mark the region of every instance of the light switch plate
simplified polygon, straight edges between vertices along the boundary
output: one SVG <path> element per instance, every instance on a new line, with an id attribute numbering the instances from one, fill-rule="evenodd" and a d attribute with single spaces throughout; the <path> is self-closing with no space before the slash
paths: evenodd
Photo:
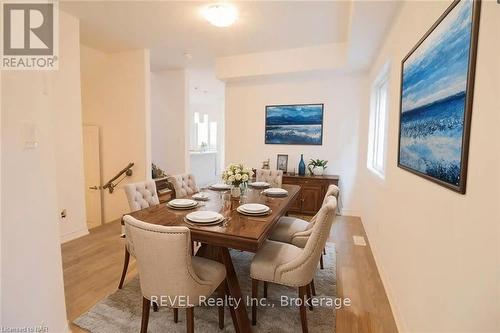
<path id="1" fill-rule="evenodd" d="M 360 246 L 365 246 L 367 245 L 364 237 L 362 236 L 353 236 L 353 240 L 355 245 Z"/>

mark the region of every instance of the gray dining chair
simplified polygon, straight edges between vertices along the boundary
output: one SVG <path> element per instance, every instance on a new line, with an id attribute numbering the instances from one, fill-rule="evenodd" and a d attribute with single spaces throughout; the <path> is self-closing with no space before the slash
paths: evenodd
<path id="1" fill-rule="evenodd" d="M 151 303 L 155 303 L 160 307 L 164 306 L 174 309 L 174 322 L 178 321 L 178 309 L 186 309 L 186 326 L 189 333 L 194 332 L 194 307 L 199 306 L 203 299 L 209 297 L 216 289 L 220 296 L 224 297 L 224 292 L 226 273 L 226 269 L 223 264 L 206 258 L 192 256 L 190 232 L 189 228 L 180 226 L 170 227 L 146 223 L 127 215 L 123 219 L 125 223 L 127 241 L 134 247 L 137 262 L 142 296 L 142 310 L 141 333 L 147 333 Z M 219 306 L 219 328 L 224 328 L 224 308 Z"/>
<path id="2" fill-rule="evenodd" d="M 329 196 L 323 206 L 318 213 L 314 224 L 303 248 L 291 244 L 270 240 L 266 240 L 262 246 L 255 255 L 251 263 L 250 270 L 250 275 L 252 279 L 252 298 L 257 300 L 258 294 L 258 285 L 260 280 L 269 283 L 274 283 L 298 289 L 299 297 L 302 301 L 300 308 L 300 315 L 303 333 L 308 332 L 307 319 L 305 304 L 305 297 L 311 299 L 312 288 L 311 284 L 317 268 L 319 260 L 330 233 L 331 227 L 336 216 L 337 199 L 333 196 Z M 252 301 L 252 324 L 256 325 L 257 310 L 255 301 Z M 312 306 L 308 307 L 312 310 Z"/>
<path id="3" fill-rule="evenodd" d="M 126 184 L 124 188 L 131 212 L 137 211 L 160 203 L 157 193 L 155 180 L 148 180 L 148 181 Z M 130 258 L 131 254 L 135 258 L 135 254 L 133 246 L 129 242 L 125 242 L 125 248 L 124 263 L 122 273 L 118 287 L 118 289 L 122 289 L 128 268 Z"/>

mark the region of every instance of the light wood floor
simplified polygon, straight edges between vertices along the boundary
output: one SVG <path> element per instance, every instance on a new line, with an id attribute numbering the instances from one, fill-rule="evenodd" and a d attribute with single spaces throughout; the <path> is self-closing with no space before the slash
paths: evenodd
<path id="1" fill-rule="evenodd" d="M 353 305 L 337 311 L 336 333 L 392 333 L 397 331 L 391 309 L 369 246 L 364 247 L 354 245 L 352 235 L 366 236 L 360 219 L 353 217 L 338 217 L 333 228 L 331 240 L 336 243 L 337 257 L 337 289 L 338 297 L 349 297 Z M 68 319 L 71 322 L 103 298 L 116 291 L 123 263 L 124 240 L 119 238 L 120 230 L 120 222 L 114 222 L 91 230 L 89 235 L 62 245 L 62 251 L 67 313 Z M 126 280 L 137 274 L 135 262 L 132 258 Z M 86 332 L 72 324 L 70 326 L 73 332 Z"/>

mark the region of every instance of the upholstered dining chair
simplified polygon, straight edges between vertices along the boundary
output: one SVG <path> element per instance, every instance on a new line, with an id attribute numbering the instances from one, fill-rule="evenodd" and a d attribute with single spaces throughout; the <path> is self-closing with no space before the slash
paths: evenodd
<path id="1" fill-rule="evenodd" d="M 147 181 L 127 184 L 124 187 L 131 212 L 135 211 L 159 204 L 159 200 L 156 188 L 156 184 L 152 179 Z M 128 242 L 125 243 L 125 253 L 123 269 L 119 284 L 118 289 L 122 289 L 128 267 L 130 256 L 131 255 L 135 257 L 133 246 Z"/>
<path id="2" fill-rule="evenodd" d="M 265 182 L 269 183 L 273 187 L 282 187 L 282 183 L 283 171 L 281 170 L 260 169 L 256 171 L 256 181 L 259 182 Z"/>
<path id="3" fill-rule="evenodd" d="M 219 290 L 219 297 L 224 295 L 226 272 L 225 266 L 218 262 L 204 258 L 192 256 L 190 230 L 186 227 L 171 227 L 149 224 L 126 215 L 124 219 L 127 237 L 127 241 L 134 245 L 143 300 L 141 333 L 146 333 L 149 319 L 150 305 L 152 303 L 174 309 L 174 321 L 177 322 L 179 308 L 186 308 L 186 318 L 187 332 L 194 333 L 194 306 L 200 305 L 204 298 L 208 298 L 214 291 Z M 224 312 L 223 307 L 219 307 L 219 327 L 224 328 L 223 318 Z"/>
<path id="4" fill-rule="evenodd" d="M 276 241 L 292 244 L 300 248 L 304 248 L 312 232 L 313 227 L 320 213 L 319 212 L 308 222 L 299 218 L 287 216 L 281 217 L 276 226 L 273 230 L 269 237 L 269 239 Z M 338 200 L 339 192 L 339 188 L 335 185 L 331 184 L 327 190 L 323 202 L 323 206 L 328 202 L 329 198 L 333 196 Z M 323 255 L 320 256 L 320 266 L 322 270 L 324 266 L 323 261 Z"/>
<path id="5" fill-rule="evenodd" d="M 300 315 L 302 327 L 302 332 L 308 332 L 306 311 L 304 298 L 311 299 L 311 284 L 322 252 L 330 233 L 331 227 L 336 216 L 337 199 L 333 196 L 329 196 L 323 206 L 318 213 L 310 234 L 303 249 L 294 245 L 270 240 L 266 240 L 261 248 L 257 252 L 252 260 L 250 270 L 250 275 L 252 279 L 252 298 L 257 300 L 258 292 L 258 282 L 261 281 L 279 284 L 290 287 L 298 288 L 299 297 L 302 301 L 300 305 Z M 252 300 L 252 324 L 256 326 L 256 304 Z"/>
<path id="6" fill-rule="evenodd" d="M 195 178 L 192 174 L 180 174 L 178 175 L 171 176 L 167 178 L 167 179 L 172 186 L 174 191 L 175 198 L 183 198 L 193 194 L 200 191 L 196 183 Z"/>

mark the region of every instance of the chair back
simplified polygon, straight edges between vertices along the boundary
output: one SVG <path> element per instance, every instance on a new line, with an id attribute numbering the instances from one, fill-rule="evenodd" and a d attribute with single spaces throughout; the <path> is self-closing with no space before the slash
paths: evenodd
<path id="1" fill-rule="evenodd" d="M 338 206 L 339 188 L 335 185 L 331 184 L 327 189 L 326 193 L 325 194 L 324 199 L 322 203 L 322 207 L 327 203 L 330 197 L 335 197 L 337 200 L 337 204 Z M 314 216 L 312 217 L 308 226 L 306 230 L 308 230 L 312 229 L 315 222 L 319 214 L 319 212 Z"/>
<path id="2" fill-rule="evenodd" d="M 334 196 L 337 200 L 337 204 L 338 202 L 339 194 L 340 192 L 339 187 L 333 184 L 331 184 L 327 189 L 327 191 L 326 191 L 322 205 L 325 205 L 329 196 Z"/>
<path id="3" fill-rule="evenodd" d="M 128 201 L 131 211 L 135 211 L 139 210 L 155 205 L 159 204 L 159 199 L 157 194 L 156 185 L 153 180 L 150 180 L 142 182 L 127 184 L 124 187 L 124 188 Z"/>
<path id="4" fill-rule="evenodd" d="M 276 272 L 283 283 L 290 286 L 304 286 L 311 282 L 317 267 L 321 255 L 330 234 L 331 227 L 335 219 L 336 215 L 337 199 L 333 196 L 329 196 L 326 203 L 321 208 L 317 215 L 316 221 L 313 226 L 312 231 L 303 250 L 301 255 L 289 262 L 278 267 Z"/>
<path id="5" fill-rule="evenodd" d="M 207 284 L 197 276 L 192 266 L 191 240 L 189 228 L 180 226 L 171 227 L 149 224 L 127 215 L 124 218 L 127 237 L 127 241 L 133 243 L 138 269 L 142 294 L 147 300 L 152 300 L 152 296 L 156 296 L 158 300 L 162 300 L 161 305 L 172 307 L 186 307 L 185 302 L 189 299 L 197 304 L 199 295 L 198 290 Z"/>
<path id="6" fill-rule="evenodd" d="M 167 178 L 169 182 L 172 186 L 174 190 L 175 194 L 175 198 L 183 198 L 193 194 L 200 191 L 196 184 L 195 177 L 191 174 L 178 174 L 180 175 L 171 176 Z"/>
<path id="7" fill-rule="evenodd" d="M 269 183 L 273 187 L 282 187 L 282 183 L 283 171 L 281 170 L 260 169 L 256 171 L 256 181 L 259 182 L 265 182 Z"/>

